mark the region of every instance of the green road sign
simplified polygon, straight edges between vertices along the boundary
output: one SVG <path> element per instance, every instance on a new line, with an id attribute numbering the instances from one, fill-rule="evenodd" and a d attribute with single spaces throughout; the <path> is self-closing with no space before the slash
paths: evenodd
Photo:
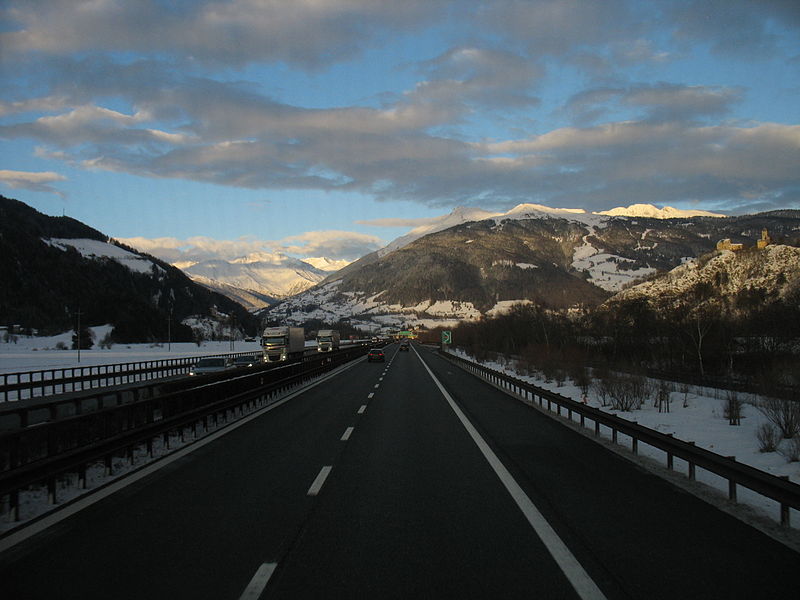
<path id="1" fill-rule="evenodd" d="M 444 344 L 448 345 L 452 344 L 452 332 L 450 331 L 443 331 L 442 334 L 442 344 Z"/>

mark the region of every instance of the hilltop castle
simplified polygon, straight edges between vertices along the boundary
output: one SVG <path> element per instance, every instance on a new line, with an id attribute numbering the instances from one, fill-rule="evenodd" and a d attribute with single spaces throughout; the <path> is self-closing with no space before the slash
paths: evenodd
<path id="1" fill-rule="evenodd" d="M 719 251 L 727 250 L 734 251 L 738 251 L 744 249 L 744 244 L 738 243 L 732 243 L 730 239 L 726 238 L 717 242 L 716 249 Z M 757 240 L 756 245 L 756 249 L 762 249 L 772 243 L 772 240 L 768 233 L 768 229 L 764 228 L 761 234 L 761 239 Z"/>

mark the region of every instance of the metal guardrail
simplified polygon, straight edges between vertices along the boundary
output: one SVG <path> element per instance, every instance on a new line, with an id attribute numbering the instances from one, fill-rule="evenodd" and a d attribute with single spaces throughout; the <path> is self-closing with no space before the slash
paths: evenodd
<path id="1" fill-rule="evenodd" d="M 0 373 L 0 402 L 6 402 L 82 391 L 91 389 L 138 382 L 184 374 L 201 358 L 214 357 L 232 357 L 255 354 L 251 352 L 245 352 L 207 355 L 181 358 L 87 366 L 58 368 L 10 373 Z"/>
<path id="2" fill-rule="evenodd" d="M 686 442 L 648 428 L 542 388 L 452 354 L 441 352 L 444 357 L 499 388 L 519 397 L 529 403 L 534 404 L 553 412 L 553 406 L 559 417 L 564 410 L 568 419 L 572 421 L 574 413 L 580 416 L 580 426 L 586 427 L 586 420 L 594 422 L 594 434 L 599 437 L 602 425 L 611 430 L 613 443 L 617 443 L 619 433 L 629 436 L 631 440 L 631 451 L 638 454 L 638 443 L 642 442 L 665 452 L 667 457 L 667 467 L 672 470 L 675 457 L 688 462 L 688 478 L 694 481 L 697 466 L 728 480 L 728 499 L 735 503 L 737 499 L 737 486 L 742 486 L 777 502 L 780 506 L 780 523 L 786 527 L 790 527 L 790 508 L 800 511 L 800 486 L 792 482 L 786 477 L 777 477 L 737 461 L 732 457 L 724 457 L 696 446 L 691 442 Z"/>
<path id="3" fill-rule="evenodd" d="M 103 461 L 106 472 L 111 472 L 113 456 L 132 456 L 135 448 L 146 446 L 148 455 L 152 457 L 154 440 L 162 437 L 168 447 L 170 433 L 191 429 L 193 436 L 199 427 L 208 430 L 210 421 L 228 420 L 229 412 L 244 414 L 245 407 L 257 408 L 277 400 L 287 390 L 295 387 L 365 353 L 366 347 L 355 347 L 332 354 L 319 355 L 271 369 L 256 369 L 248 373 L 234 371 L 196 378 L 194 387 L 119 405 L 101 406 L 90 412 L 0 433 L 0 497 L 14 521 L 19 520 L 19 496 L 21 491 L 36 484 L 46 484 L 51 505 L 57 503 L 57 479 L 68 473 L 77 473 L 80 487 L 85 487 L 87 466 Z"/>

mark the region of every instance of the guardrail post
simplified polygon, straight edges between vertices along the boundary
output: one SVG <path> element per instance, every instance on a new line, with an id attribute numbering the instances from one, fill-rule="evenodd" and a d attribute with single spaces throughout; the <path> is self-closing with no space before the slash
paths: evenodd
<path id="1" fill-rule="evenodd" d="M 56 481 L 55 477 L 52 477 L 47 480 L 47 488 L 48 502 L 52 505 L 57 504 L 57 496 Z"/>
<path id="2" fill-rule="evenodd" d="M 632 445 L 631 449 L 633 454 L 636 455 L 638 454 L 638 440 L 636 437 L 632 437 Z"/>
<path id="3" fill-rule="evenodd" d="M 733 502 L 737 502 L 737 485 L 735 479 L 728 479 L 728 492 L 729 500 Z M 735 456 L 727 456 L 727 458 L 735 462 Z"/>
<path id="4" fill-rule="evenodd" d="M 780 503 L 780 516 L 781 526 L 788 528 L 790 527 L 790 506 L 784 503 Z M 787 481 L 789 481 L 789 476 L 779 476 L 780 479 Z"/>
<path id="5" fill-rule="evenodd" d="M 8 494 L 9 500 L 9 515 L 11 522 L 16 522 L 20 521 L 20 511 L 19 490 L 13 490 Z"/>

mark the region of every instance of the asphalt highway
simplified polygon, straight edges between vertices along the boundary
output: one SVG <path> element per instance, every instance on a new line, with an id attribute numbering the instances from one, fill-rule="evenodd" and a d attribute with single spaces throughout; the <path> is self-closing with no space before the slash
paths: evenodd
<path id="1" fill-rule="evenodd" d="M 393 345 L 386 348 L 387 363 L 356 362 L 347 369 L 33 537 L 0 554 L 0 597 L 12 599 L 70 599 L 406 598 L 778 598 L 795 591 L 800 556 L 771 539 L 457 368 L 431 351 L 415 345 L 408 353 Z"/>

